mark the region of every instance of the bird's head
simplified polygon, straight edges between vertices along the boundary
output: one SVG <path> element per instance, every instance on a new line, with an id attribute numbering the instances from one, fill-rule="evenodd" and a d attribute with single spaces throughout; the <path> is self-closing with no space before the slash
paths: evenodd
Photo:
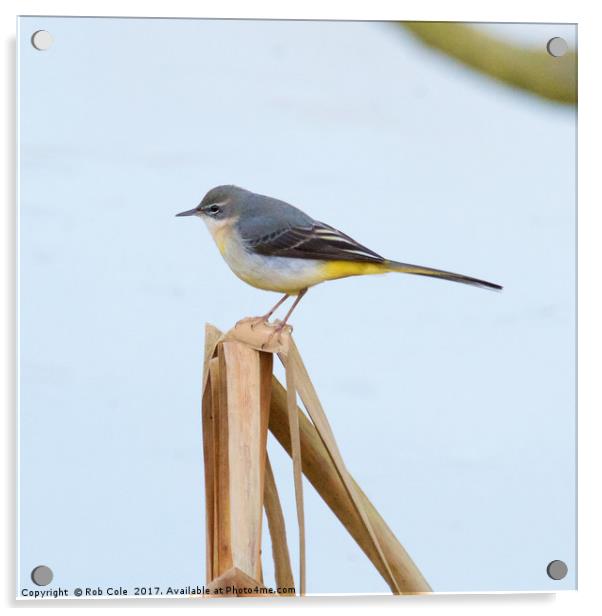
<path id="1" fill-rule="evenodd" d="M 179 213 L 175 216 L 196 216 L 201 218 L 207 223 L 224 223 L 238 217 L 242 205 L 246 196 L 251 194 L 246 190 L 233 185 L 222 185 L 209 190 L 203 198 L 199 205 L 190 210 Z"/>

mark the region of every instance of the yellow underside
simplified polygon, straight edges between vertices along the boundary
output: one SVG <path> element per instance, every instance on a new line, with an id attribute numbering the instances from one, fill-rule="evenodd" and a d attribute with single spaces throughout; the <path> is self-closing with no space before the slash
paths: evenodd
<path id="1" fill-rule="evenodd" d="M 330 261 L 324 263 L 321 267 L 321 272 L 324 276 L 324 280 L 331 280 L 356 275 L 381 274 L 391 270 L 383 264 L 377 263 L 368 263 L 345 261 Z"/>
<path id="2" fill-rule="evenodd" d="M 345 261 L 328 261 L 317 266 L 309 284 L 305 281 L 304 286 L 295 290 L 291 295 L 311 286 L 330 280 L 338 279 L 346 277 L 361 275 L 382 274 L 391 271 L 389 268 L 382 264 Z"/>
<path id="3" fill-rule="evenodd" d="M 391 269 L 381 264 L 365 263 L 358 263 L 346 261 L 330 261 L 317 264 L 296 274 L 290 272 L 283 276 L 278 276 L 275 271 L 272 275 L 267 275 L 263 271 L 260 276 L 252 275 L 248 272 L 242 273 L 238 272 L 237 275 L 249 284 L 258 288 L 295 295 L 306 289 L 326 281 L 352 276 L 385 273 Z"/>

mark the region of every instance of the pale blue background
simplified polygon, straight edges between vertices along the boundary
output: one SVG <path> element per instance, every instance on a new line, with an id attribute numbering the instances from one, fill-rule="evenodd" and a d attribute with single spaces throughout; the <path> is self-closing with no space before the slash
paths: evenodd
<path id="1" fill-rule="evenodd" d="M 424 47 L 392 24 L 231 21 L 37 18 L 19 19 L 20 217 L 20 585 L 30 587 L 29 572 L 40 563 L 53 567 L 57 587 L 203 584 L 205 579 L 200 390 L 204 322 L 226 328 L 245 315 L 263 313 L 277 297 L 243 285 L 227 268 L 200 222 L 173 216 L 194 206 L 211 186 L 230 182 L 287 200 L 389 257 L 482 277 L 505 285 L 501 294 L 440 281 L 396 275 L 341 280 L 311 290 L 294 317 L 295 335 L 351 471 L 437 591 L 551 590 L 575 588 L 575 110 L 506 88 Z M 388 592 L 387 586 L 306 482 L 309 592 Z M 271 438 L 270 450 L 283 499 L 296 575 L 297 546 L 291 462 Z M 539 46 L 558 32 L 574 42 L 574 27 L 495 26 L 494 31 Z M 48 52 L 34 51 L 28 39 L 36 29 L 49 29 L 56 41 Z M 552 559 L 566 560 L 570 572 L 562 582 L 548 579 L 545 566 Z M 264 545 L 266 582 L 273 583 L 269 543 Z"/>

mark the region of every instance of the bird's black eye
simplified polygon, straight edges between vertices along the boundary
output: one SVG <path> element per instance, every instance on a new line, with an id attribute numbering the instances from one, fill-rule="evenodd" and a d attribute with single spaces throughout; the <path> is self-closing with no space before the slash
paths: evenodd
<path id="1" fill-rule="evenodd" d="M 213 205 L 208 208 L 208 212 L 211 214 L 215 215 L 215 214 L 219 213 L 220 209 L 218 205 Z"/>

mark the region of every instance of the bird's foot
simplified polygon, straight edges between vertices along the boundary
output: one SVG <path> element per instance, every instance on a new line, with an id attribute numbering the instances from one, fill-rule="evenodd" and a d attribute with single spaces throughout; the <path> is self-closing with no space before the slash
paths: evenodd
<path id="1" fill-rule="evenodd" d="M 264 349 L 272 345 L 273 336 L 277 336 L 277 341 L 280 346 L 282 343 L 282 339 L 281 337 L 284 330 L 286 329 L 289 336 L 292 332 L 294 328 L 290 325 L 288 325 L 284 322 L 279 322 L 275 325 L 274 330 L 269 336 L 265 342 L 261 346 L 261 348 Z"/>
<path id="2" fill-rule="evenodd" d="M 246 324 L 250 324 L 250 328 L 253 330 L 255 327 L 261 323 L 266 323 L 267 325 L 268 320 L 267 315 L 256 317 L 246 317 L 236 322 L 235 327 L 238 327 Z"/>

